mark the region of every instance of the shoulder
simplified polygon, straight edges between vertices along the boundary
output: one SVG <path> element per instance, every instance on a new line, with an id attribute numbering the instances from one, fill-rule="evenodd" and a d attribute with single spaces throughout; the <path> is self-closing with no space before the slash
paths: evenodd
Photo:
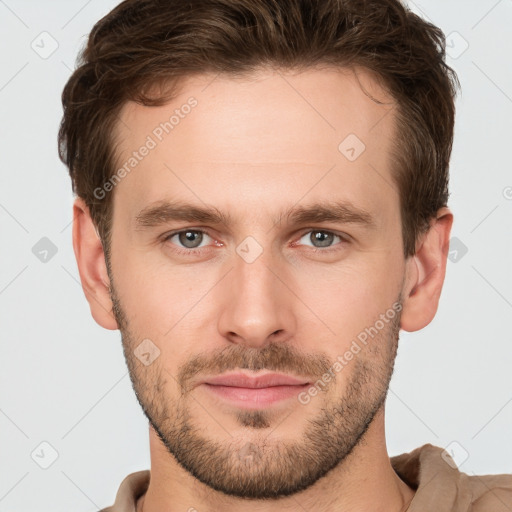
<path id="1" fill-rule="evenodd" d="M 150 479 L 150 470 L 143 470 L 132 473 L 125 477 L 121 483 L 117 492 L 114 504 L 111 506 L 100 510 L 99 512 L 131 512 L 135 510 L 137 500 L 141 495 L 145 493 L 148 487 Z"/>
<path id="2" fill-rule="evenodd" d="M 435 504 L 439 510 L 449 510 L 455 511 L 474 512 L 512 512 L 512 474 L 492 474 L 484 475 L 468 474 L 460 470 L 447 450 L 430 444 L 426 444 L 411 451 L 391 458 L 392 466 L 402 480 L 417 491 L 412 503 L 420 510 L 426 504 L 430 505 Z"/>
<path id="3" fill-rule="evenodd" d="M 472 497 L 471 502 L 471 512 L 510 512 L 512 509 L 512 474 L 468 475 L 462 472 L 461 480 L 465 482 L 471 492 Z"/>

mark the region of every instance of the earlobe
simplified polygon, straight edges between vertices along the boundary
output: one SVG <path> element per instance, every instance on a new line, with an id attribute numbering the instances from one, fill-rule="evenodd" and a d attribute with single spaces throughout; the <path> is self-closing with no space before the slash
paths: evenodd
<path id="1" fill-rule="evenodd" d="M 74 203 L 73 210 L 73 246 L 84 293 L 90 306 L 91 313 L 95 321 L 104 328 L 114 330 L 119 328 L 112 312 L 112 303 L 109 290 L 110 282 L 106 267 L 105 257 L 102 244 L 90 215 L 89 210 L 82 198 L 77 198 Z"/>
<path id="2" fill-rule="evenodd" d="M 445 276 L 450 234 L 453 221 L 453 215 L 448 208 L 444 207 L 439 210 L 435 219 L 431 221 L 429 230 L 421 237 L 416 254 L 407 261 L 406 278 L 403 293 L 403 308 L 401 318 L 401 328 L 410 332 L 422 329 L 431 322 L 437 311 L 440 296 Z"/>

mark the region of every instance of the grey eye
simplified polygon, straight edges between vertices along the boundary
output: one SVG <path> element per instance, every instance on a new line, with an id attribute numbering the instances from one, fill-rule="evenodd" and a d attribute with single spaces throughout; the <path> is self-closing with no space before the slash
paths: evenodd
<path id="1" fill-rule="evenodd" d="M 198 248 L 201 244 L 203 242 L 205 233 L 201 231 L 197 230 L 187 230 L 176 233 L 169 238 L 171 241 L 174 237 L 178 237 L 178 244 L 185 248 L 190 249 Z"/>
<path id="2" fill-rule="evenodd" d="M 332 246 L 335 238 L 342 240 L 340 236 L 335 234 L 328 231 L 319 230 L 315 230 L 304 234 L 300 242 L 309 245 L 304 242 L 301 241 L 307 237 L 307 240 L 311 242 L 312 246 L 317 248 L 328 247 Z"/>

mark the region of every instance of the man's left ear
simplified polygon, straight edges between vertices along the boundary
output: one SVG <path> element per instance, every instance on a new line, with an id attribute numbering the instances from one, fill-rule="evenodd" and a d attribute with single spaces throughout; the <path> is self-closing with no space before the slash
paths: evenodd
<path id="1" fill-rule="evenodd" d="M 453 214 L 446 206 L 437 211 L 436 218 L 431 220 L 429 230 L 423 234 L 418 243 L 415 255 L 408 259 L 406 265 L 406 276 L 403 294 L 403 307 L 400 327 L 406 331 L 412 332 L 422 329 L 430 323 L 436 314 L 445 275 L 451 228 L 453 223 Z"/>

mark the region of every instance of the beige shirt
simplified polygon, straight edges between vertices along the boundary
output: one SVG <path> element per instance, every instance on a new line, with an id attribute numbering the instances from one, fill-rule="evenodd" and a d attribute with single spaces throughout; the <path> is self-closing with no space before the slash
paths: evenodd
<path id="1" fill-rule="evenodd" d="M 512 512 L 512 475 L 505 474 L 497 475 L 468 475 L 458 470 L 453 462 L 450 464 L 442 457 L 443 449 L 428 443 L 409 452 L 390 458 L 392 466 L 401 479 L 417 491 L 406 512 Z M 145 493 L 149 484 L 150 470 L 145 470 L 130 474 L 121 483 L 113 506 L 99 512 L 136 512 L 136 503 L 138 498 Z"/>

